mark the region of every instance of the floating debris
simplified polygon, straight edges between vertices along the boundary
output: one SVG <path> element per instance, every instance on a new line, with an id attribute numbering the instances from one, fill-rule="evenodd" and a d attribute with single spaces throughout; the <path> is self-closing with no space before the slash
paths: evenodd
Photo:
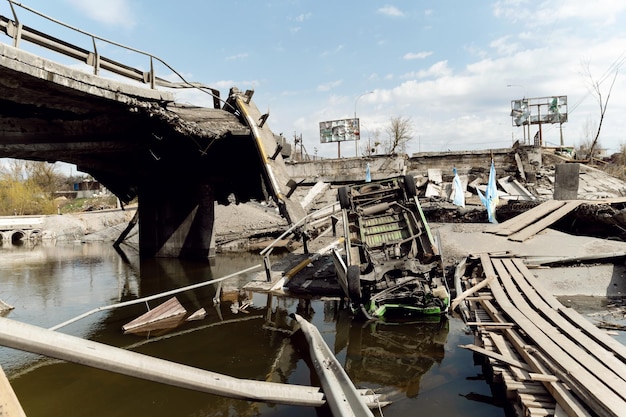
<path id="1" fill-rule="evenodd" d="M 167 301 L 132 321 L 122 327 L 125 333 L 129 332 L 131 333 L 144 332 L 153 330 L 168 329 L 176 327 L 187 313 L 186 309 L 182 306 L 176 297 L 173 297 Z"/>

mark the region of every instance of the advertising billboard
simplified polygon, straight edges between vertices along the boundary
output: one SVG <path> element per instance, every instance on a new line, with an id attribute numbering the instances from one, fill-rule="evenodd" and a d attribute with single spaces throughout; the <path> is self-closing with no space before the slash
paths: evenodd
<path id="1" fill-rule="evenodd" d="M 360 139 L 359 120 L 358 118 L 353 118 L 349 119 L 344 119 L 320 122 L 319 124 L 320 128 L 320 143 L 326 143 L 348 141 L 355 141 Z"/>
<path id="2" fill-rule="evenodd" d="M 532 125 L 539 124 L 565 123 L 568 119 L 568 115 L 567 96 L 549 96 L 551 97 L 530 98 L 526 98 L 519 100 L 513 100 L 511 103 L 511 113 L 512 121 L 514 126 Z"/>

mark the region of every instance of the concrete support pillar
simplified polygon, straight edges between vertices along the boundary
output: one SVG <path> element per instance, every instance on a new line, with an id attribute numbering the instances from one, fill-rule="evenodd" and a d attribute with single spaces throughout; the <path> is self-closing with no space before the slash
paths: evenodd
<path id="1" fill-rule="evenodd" d="M 145 258 L 156 257 L 162 257 L 198 259 L 207 259 L 215 256 L 215 239 L 213 235 L 214 223 L 214 194 L 210 183 L 195 183 L 191 181 L 160 181 L 155 179 L 153 183 L 141 185 L 139 193 L 139 235 L 140 255 Z"/>
<path id="2" fill-rule="evenodd" d="M 555 167 L 555 176 L 554 193 L 553 198 L 556 200 L 574 200 L 578 198 L 579 178 L 579 170 L 580 168 L 578 163 L 572 163 L 570 164 L 557 164 Z"/>

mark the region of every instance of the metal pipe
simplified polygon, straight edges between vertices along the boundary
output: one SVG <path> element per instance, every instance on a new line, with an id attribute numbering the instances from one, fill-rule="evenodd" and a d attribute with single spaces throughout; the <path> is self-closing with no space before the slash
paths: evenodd
<path id="1" fill-rule="evenodd" d="M 298 323 L 308 343 L 311 359 L 315 370 L 318 376 L 329 407 L 334 417 L 361 416 L 361 417 L 374 416 L 359 393 L 347 374 L 322 337 L 317 328 L 295 313 L 294 317 Z"/>
<path id="2" fill-rule="evenodd" d="M 185 291 L 202 287 L 208 285 L 223 281 L 244 273 L 250 272 L 261 267 L 263 265 L 259 264 L 223 277 L 207 281 L 168 291 L 137 299 L 96 308 L 48 329 L 51 330 L 55 330 L 75 322 L 90 315 L 98 312 L 136 304 L 149 301 L 155 299 L 164 297 Z"/>
<path id="3" fill-rule="evenodd" d="M 261 381 L 240 379 L 160 359 L 72 336 L 4 318 L 0 318 L 0 345 L 39 354 L 100 369 L 169 385 L 242 400 L 317 407 L 325 403 L 323 394 L 319 388 L 297 385 L 291 385 Z"/>

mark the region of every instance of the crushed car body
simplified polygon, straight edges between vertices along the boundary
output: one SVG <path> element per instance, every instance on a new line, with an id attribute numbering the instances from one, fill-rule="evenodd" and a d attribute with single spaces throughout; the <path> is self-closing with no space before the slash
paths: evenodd
<path id="1" fill-rule="evenodd" d="M 440 252 L 429 228 L 418 200 L 414 177 L 407 175 L 338 188 L 338 197 L 343 217 L 345 254 L 341 257 L 336 249 L 332 254 L 338 280 L 354 311 L 370 319 L 389 321 L 409 319 L 419 316 L 441 316 L 447 312 L 450 302 L 450 293 L 444 274 Z"/>

